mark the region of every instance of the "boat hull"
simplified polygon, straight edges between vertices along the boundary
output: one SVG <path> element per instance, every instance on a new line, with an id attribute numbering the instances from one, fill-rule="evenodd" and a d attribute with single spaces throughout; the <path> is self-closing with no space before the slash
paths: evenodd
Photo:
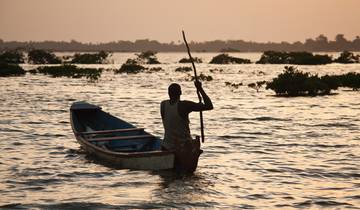
<path id="1" fill-rule="evenodd" d="M 132 154 L 116 152 L 109 151 L 97 146 L 95 146 L 89 143 L 84 139 L 80 135 L 76 139 L 81 146 L 87 154 L 94 156 L 100 160 L 104 161 L 109 164 L 115 167 L 122 168 L 130 169 L 147 170 L 161 170 L 170 169 L 174 168 L 174 161 L 175 157 L 174 153 L 166 151 L 156 151 L 140 153 L 130 153 Z"/>

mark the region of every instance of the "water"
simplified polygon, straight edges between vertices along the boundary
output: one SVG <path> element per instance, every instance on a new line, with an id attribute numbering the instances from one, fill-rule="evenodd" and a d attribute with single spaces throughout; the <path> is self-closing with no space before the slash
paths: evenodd
<path id="1" fill-rule="evenodd" d="M 166 72 L 114 75 L 111 71 L 104 72 L 98 83 L 88 83 L 86 79 L 52 78 L 41 75 L 27 75 L 23 77 L 0 78 L 0 206 L 11 209 L 16 208 L 50 209 L 59 208 L 77 209 L 81 208 L 98 209 L 139 208 L 191 208 L 306 209 L 360 209 L 360 93 L 341 88 L 333 96 L 287 98 L 273 97 L 273 91 L 262 89 L 258 92 L 244 85 L 235 90 L 225 86 L 225 82 L 248 83 L 272 78 L 283 70 L 283 65 L 221 65 L 197 64 L 198 71 L 214 77 L 214 81 L 204 83 L 204 88 L 213 101 L 215 109 L 209 112 L 204 112 L 206 140 L 196 173 L 192 176 L 180 176 L 168 171 L 157 172 L 113 169 L 93 160 L 82 153 L 72 133 L 69 121 L 69 106 L 75 101 L 85 100 L 102 106 L 104 110 L 162 137 L 163 131 L 159 110 L 159 102 L 167 98 L 167 86 L 172 82 L 179 82 L 183 88 L 183 99 L 197 100 L 193 84 L 185 79 L 187 74 L 174 72 L 174 68 L 185 65 L 175 63 L 187 54 L 181 53 L 165 53 L 157 55 L 164 64 L 154 66 L 162 66 Z M 321 73 L 341 73 L 360 70 L 360 64 L 341 65 L 333 64 L 322 66 L 299 66 L 301 70 Z M 119 53 L 113 56 L 113 64 L 99 65 L 106 68 L 117 68 L 133 54 Z M 199 134 L 198 113 L 190 115 L 193 134 Z M 215 54 L 198 53 L 194 55 L 208 62 Z M 239 54 L 239 56 L 257 60 L 261 54 Z M 210 68 L 223 68 L 224 72 L 209 73 Z M 23 65 L 27 70 L 35 67 L 30 65 Z"/>

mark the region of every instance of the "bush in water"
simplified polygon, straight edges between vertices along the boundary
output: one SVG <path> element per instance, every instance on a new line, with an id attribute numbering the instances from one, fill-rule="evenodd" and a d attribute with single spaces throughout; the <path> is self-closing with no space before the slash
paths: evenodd
<path id="1" fill-rule="evenodd" d="M 0 62 L 6 63 L 10 63 L 15 64 L 24 63 L 24 53 L 22 51 L 16 50 L 10 50 L 8 51 L 4 51 L 0 53 Z"/>
<path id="2" fill-rule="evenodd" d="M 190 58 L 182 58 L 180 61 L 179 59 L 179 63 L 191 63 L 191 62 Z M 197 57 L 193 57 L 193 62 L 196 63 L 202 63 L 202 59 Z"/>
<path id="3" fill-rule="evenodd" d="M 212 61 L 211 59 L 210 64 L 249 64 L 252 62 L 248 59 L 245 59 L 233 57 L 228 55 L 229 54 L 223 53 L 225 54 L 220 54 L 212 58 Z"/>
<path id="4" fill-rule="evenodd" d="M 75 54 L 70 62 L 71 63 L 76 64 L 74 63 L 81 64 L 103 64 L 107 63 L 107 59 L 110 54 L 110 53 L 103 51 L 99 51 L 101 52 L 89 54 L 89 53 L 80 54 L 78 53 Z"/>
<path id="5" fill-rule="evenodd" d="M 59 64 L 61 63 L 61 59 L 59 58 L 53 53 L 43 50 L 37 49 L 33 49 L 35 50 L 31 50 L 28 54 L 28 57 L 29 63 L 38 64 Z"/>
<path id="6" fill-rule="evenodd" d="M 327 64 L 332 62 L 332 58 L 330 56 L 326 55 L 313 55 L 312 53 L 306 52 L 285 52 L 271 51 L 267 51 L 262 54 L 262 55 L 259 61 L 255 62 L 258 64 L 287 64 L 308 65 L 316 65 Z"/>
<path id="7" fill-rule="evenodd" d="M 174 70 L 177 72 L 187 72 L 192 71 L 192 68 L 190 67 L 179 67 Z"/>
<path id="8" fill-rule="evenodd" d="M 85 77 L 91 81 L 95 81 L 99 79 L 101 77 L 102 69 L 88 68 L 79 68 L 74 65 L 70 65 L 66 64 L 65 65 L 57 66 L 47 66 L 39 67 L 35 70 L 34 70 L 30 73 L 38 73 L 52 76 L 53 77 L 65 77 L 78 78 Z"/>
<path id="9" fill-rule="evenodd" d="M 160 64 L 160 63 L 157 58 L 156 56 L 157 52 L 153 51 L 144 51 L 146 52 L 142 52 L 139 54 L 135 54 L 138 56 L 137 59 L 138 63 L 143 64 Z"/>
<path id="10" fill-rule="evenodd" d="M 115 75 L 116 74 L 123 73 L 133 73 L 133 74 L 141 72 L 147 69 L 145 67 L 140 65 L 137 60 L 132 59 L 128 59 L 120 68 L 121 69 L 114 70 Z"/>
<path id="11" fill-rule="evenodd" d="M 351 52 L 347 51 L 343 51 L 345 52 L 342 52 L 338 58 L 334 59 L 334 62 L 339 63 L 347 64 L 350 63 L 359 63 L 360 61 L 360 57 L 359 55 L 355 55 Z"/>
<path id="12" fill-rule="evenodd" d="M 24 69 L 17 64 L 11 64 L 3 62 L 0 62 L 0 77 L 16 76 L 20 76 L 25 74 L 26 73 Z"/>
<path id="13" fill-rule="evenodd" d="M 286 66 L 284 72 L 280 74 L 270 82 L 267 83 L 266 89 L 272 89 L 277 95 L 284 96 L 302 96 L 307 95 L 311 96 L 329 94 L 332 89 L 337 89 L 338 85 L 336 84 L 330 84 L 330 80 L 323 80 L 316 75 L 310 75 L 310 73 L 306 73 L 302 72 L 291 66 Z"/>

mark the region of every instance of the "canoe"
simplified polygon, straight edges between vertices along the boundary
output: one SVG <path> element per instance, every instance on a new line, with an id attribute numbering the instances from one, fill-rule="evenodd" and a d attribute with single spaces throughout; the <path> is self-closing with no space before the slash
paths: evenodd
<path id="1" fill-rule="evenodd" d="M 161 139 L 147 132 L 143 128 L 139 128 L 106 112 L 102 111 L 101 107 L 84 102 L 74 102 L 70 108 L 70 119 L 73 132 L 78 142 L 87 153 L 96 157 L 100 160 L 104 161 L 116 167 L 130 169 L 153 170 L 171 169 L 174 168 L 174 159 L 175 157 L 173 152 L 161 150 Z"/>

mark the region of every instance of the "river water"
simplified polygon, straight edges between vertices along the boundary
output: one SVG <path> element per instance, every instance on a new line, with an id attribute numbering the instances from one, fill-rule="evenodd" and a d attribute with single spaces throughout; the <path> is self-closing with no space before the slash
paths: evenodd
<path id="1" fill-rule="evenodd" d="M 197 170 L 193 176 L 180 176 L 169 171 L 143 171 L 114 169 L 88 157 L 81 151 L 73 135 L 69 121 L 69 107 L 75 101 L 83 100 L 102 106 L 104 110 L 147 130 L 155 135 L 162 136 L 163 132 L 159 110 L 159 102 L 167 98 L 167 86 L 172 82 L 179 82 L 183 89 L 182 99 L 198 100 L 192 83 L 186 80 L 186 73 L 174 72 L 175 67 L 186 66 L 176 62 L 186 53 L 160 53 L 157 58 L 165 64 L 153 65 L 162 67 L 166 71 L 131 75 L 121 74 L 115 75 L 110 71 L 104 72 L 98 83 L 91 83 L 84 79 L 60 78 L 28 74 L 22 77 L 0 78 L 0 205 L 4 208 L 63 209 L 171 208 L 233 208 L 256 209 L 360 209 L 360 92 L 343 89 L 335 91 L 336 95 L 317 97 L 302 97 L 288 98 L 274 97 L 272 91 L 263 89 L 257 91 L 248 87 L 248 83 L 271 79 L 283 70 L 284 65 L 214 65 L 206 64 L 216 53 L 195 53 L 194 56 L 201 57 L 206 62 L 197 65 L 198 71 L 213 76 L 214 80 L 203 84 L 204 88 L 213 101 L 215 109 L 204 113 L 206 141 L 202 146 L 204 152 L 201 156 Z M 353 71 L 360 72 L 360 64 L 332 64 L 321 66 L 298 66 L 301 70 L 326 74 L 341 73 Z M 112 58 L 113 64 L 87 66 L 109 68 L 117 68 L 127 59 L 135 55 L 127 53 L 115 53 Z M 196 112 L 190 115 L 192 134 L 199 134 L 199 117 Z M 234 54 L 255 61 L 261 56 L 257 53 L 247 54 Z M 245 83 L 237 89 L 226 86 L 225 82 Z M 24 64 L 24 68 L 30 69 L 36 66 Z M 214 68 L 224 71 L 209 72 Z"/>

